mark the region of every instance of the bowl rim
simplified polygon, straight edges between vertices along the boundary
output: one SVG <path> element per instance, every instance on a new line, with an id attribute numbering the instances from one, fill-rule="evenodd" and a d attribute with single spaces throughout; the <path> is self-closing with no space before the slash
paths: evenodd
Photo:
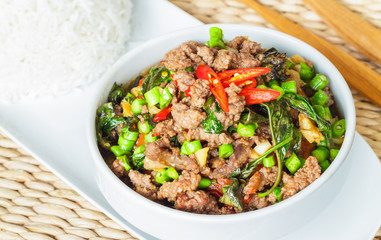
<path id="1" fill-rule="evenodd" d="M 97 171 L 101 171 L 113 180 L 119 190 L 122 190 L 121 194 L 127 194 L 136 200 L 142 201 L 146 207 L 154 210 L 163 214 L 170 214 L 177 218 L 187 219 L 191 221 L 206 222 L 225 222 L 237 220 L 247 220 L 267 215 L 298 202 L 324 185 L 330 179 L 343 163 L 347 156 L 354 140 L 356 120 L 355 110 L 353 98 L 348 86 L 342 75 L 332 63 L 321 53 L 313 47 L 301 40 L 287 34 L 272 29 L 244 24 L 207 24 L 194 27 L 186 28 L 157 37 L 146 42 L 131 50 L 122 56 L 102 77 L 100 87 L 91 102 L 94 103 L 89 112 L 87 123 L 87 137 L 91 155 L 96 164 Z M 213 26 L 221 28 L 224 32 L 232 30 L 249 30 L 259 34 L 264 33 L 291 40 L 296 44 L 300 44 L 304 48 L 308 48 L 326 63 L 322 63 L 330 67 L 329 72 L 336 76 L 335 80 L 341 84 L 344 99 L 342 107 L 347 110 L 346 127 L 346 134 L 338 155 L 327 170 L 317 179 L 301 191 L 286 200 L 264 208 L 241 213 L 222 215 L 213 215 L 192 213 L 170 208 L 143 197 L 120 180 L 109 168 L 100 154 L 98 148 L 95 130 L 95 121 L 96 111 L 100 102 L 104 102 L 101 97 L 107 87 L 112 82 L 111 77 L 121 69 L 127 62 L 132 60 L 133 56 L 169 38 L 169 40 L 181 35 L 208 29 Z"/>

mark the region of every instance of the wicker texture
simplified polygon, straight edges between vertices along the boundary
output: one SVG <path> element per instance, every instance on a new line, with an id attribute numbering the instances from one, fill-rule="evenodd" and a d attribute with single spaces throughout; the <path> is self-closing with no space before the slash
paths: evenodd
<path id="1" fill-rule="evenodd" d="M 26 153 L 0 132 L 0 239 L 36 239 L 40 240 L 49 239 L 69 240 L 86 239 L 135 239 L 131 235 L 85 200 L 32 157 Z M 265 20 L 243 4 L 232 0 L 169 0 L 173 3 L 205 23 L 237 23 L 250 24 L 273 28 Z M 348 44 L 331 29 L 315 14 L 303 5 L 302 0 L 261 0 L 260 2 L 272 9 L 279 12 L 343 49 L 381 74 L 381 66 L 371 61 Z M 368 101 L 353 90 L 357 115 L 357 130 L 367 141 L 379 157 L 381 157 L 381 109 Z M 381 0 L 338 0 L 344 5 L 379 28 L 381 28 Z M 381 240 L 381 230 L 376 234 L 375 239 Z"/>
<path id="2" fill-rule="evenodd" d="M 30 239 L 43 240 L 48 239 L 69 240 L 91 239 L 95 240 L 106 239 L 136 239 L 127 232 L 94 207 L 48 170 L 36 160 L 19 148 L 16 144 L 0 133 L 0 239 Z"/>

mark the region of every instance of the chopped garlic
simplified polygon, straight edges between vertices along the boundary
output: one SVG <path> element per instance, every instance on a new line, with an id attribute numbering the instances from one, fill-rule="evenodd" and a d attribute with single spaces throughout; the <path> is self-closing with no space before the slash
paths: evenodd
<path id="1" fill-rule="evenodd" d="M 126 117 L 131 117 L 133 114 L 131 108 L 131 104 L 125 101 L 122 101 L 121 104 L 123 111 L 123 115 Z"/>
<path id="2" fill-rule="evenodd" d="M 155 106 L 151 106 L 153 107 L 149 107 L 149 113 L 153 115 L 154 115 L 158 114 L 161 110 Z"/>
<path id="3" fill-rule="evenodd" d="M 170 166 L 166 164 L 162 164 L 164 163 L 158 161 L 154 161 L 146 157 L 145 158 L 143 161 L 145 170 L 146 169 L 149 169 L 158 170 L 162 169 L 167 168 Z"/>
<path id="4" fill-rule="evenodd" d="M 266 140 L 260 143 L 254 148 L 255 152 L 259 154 L 260 155 L 262 155 L 273 146 L 271 144 L 268 140 Z"/>
<path id="5" fill-rule="evenodd" d="M 200 167 L 202 167 L 206 165 L 206 161 L 208 156 L 209 147 L 204 147 L 206 148 L 203 148 L 199 150 L 194 153 L 198 162 Z"/>
<path id="6" fill-rule="evenodd" d="M 251 153 L 249 158 L 252 160 L 255 160 L 259 158 L 261 156 L 253 149 L 251 149 Z"/>
<path id="7" fill-rule="evenodd" d="M 140 90 L 141 92 L 141 86 L 137 86 L 137 87 L 131 89 L 132 96 L 133 95 L 136 97 L 140 96 L 139 95 Z"/>
<path id="8" fill-rule="evenodd" d="M 324 140 L 324 136 L 318 129 L 313 120 L 312 120 L 302 113 L 301 112 L 298 116 L 299 120 L 299 128 L 302 135 L 306 138 L 308 142 L 313 143 L 313 142 L 320 143 L 321 140 Z"/>
<path id="9" fill-rule="evenodd" d="M 305 59 L 298 54 L 293 55 L 291 58 L 290 56 L 291 61 L 295 64 L 297 64 L 301 62 L 305 63 Z"/>

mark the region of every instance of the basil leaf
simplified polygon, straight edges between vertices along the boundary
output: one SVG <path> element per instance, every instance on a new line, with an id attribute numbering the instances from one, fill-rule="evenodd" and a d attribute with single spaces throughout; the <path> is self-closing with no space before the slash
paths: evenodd
<path id="1" fill-rule="evenodd" d="M 165 66 L 157 66 L 159 67 L 155 67 L 151 68 L 149 72 L 144 79 L 141 88 L 141 90 L 143 94 L 147 92 L 153 88 L 160 85 L 160 84 L 164 82 L 168 82 L 172 81 L 171 76 L 171 71 L 165 68 Z"/>
<path id="2" fill-rule="evenodd" d="M 125 90 L 122 86 L 115 83 L 114 83 L 112 88 L 110 92 L 109 93 L 108 97 L 108 101 L 113 103 L 114 104 L 119 104 L 120 102 L 123 98 L 125 94 Z"/>
<path id="3" fill-rule="evenodd" d="M 248 108 L 244 108 L 246 109 L 242 112 L 240 119 L 240 122 L 245 125 L 248 124 L 255 123 L 259 123 L 266 122 L 267 120 L 264 116 L 260 114 L 255 112 Z"/>
<path id="4" fill-rule="evenodd" d="M 294 127 L 290 113 L 290 108 L 285 100 L 281 99 L 278 101 L 271 101 L 266 103 L 260 104 L 266 107 L 268 112 L 269 118 L 269 125 L 272 135 L 273 141 L 275 145 L 290 137 L 292 137 L 294 133 Z M 283 161 L 286 154 L 290 146 L 290 143 L 280 148 L 276 151 L 277 158 Z"/>
<path id="5" fill-rule="evenodd" d="M 96 130 L 98 141 L 99 144 L 103 147 L 107 149 L 111 146 L 110 142 L 107 140 L 109 139 L 111 130 L 118 126 L 119 124 L 123 123 L 125 124 L 126 122 L 124 118 L 115 118 L 115 114 L 113 108 L 113 106 L 111 102 L 109 102 L 102 105 L 102 106 L 98 108 L 96 120 Z"/>
<path id="6" fill-rule="evenodd" d="M 131 160 L 131 162 L 134 167 L 134 169 L 139 170 L 145 169 L 144 168 L 144 161 L 145 157 L 144 153 L 138 153 L 140 154 L 136 154 L 132 155 Z"/>
<path id="7" fill-rule="evenodd" d="M 281 81 L 281 82 L 289 78 L 289 75 L 284 74 L 283 68 L 284 70 L 286 63 L 286 54 L 284 53 L 279 53 L 276 48 L 271 48 L 262 53 L 263 57 L 263 61 L 262 61 L 260 66 L 263 67 L 267 67 L 271 69 L 271 72 L 268 73 L 264 76 L 268 77 L 267 76 L 273 79 Z"/>
<path id="8" fill-rule="evenodd" d="M 206 112 L 207 114 L 207 118 L 202 122 L 204 131 L 206 133 L 215 133 L 217 134 L 222 132 L 223 128 L 223 124 L 217 119 L 215 115 L 211 110 L 211 105 L 215 102 L 215 98 L 214 96 L 210 96 L 207 101 L 203 108 Z"/>
<path id="9" fill-rule="evenodd" d="M 315 111 L 311 105 L 308 101 L 308 99 L 300 95 L 289 94 L 285 94 L 283 98 L 285 99 L 292 108 L 304 114 L 309 118 L 315 121 L 317 125 L 319 130 L 324 133 L 330 133 L 331 131 L 331 126 L 330 122 L 324 119 L 317 115 Z"/>
<path id="10" fill-rule="evenodd" d="M 231 178 L 232 182 L 228 187 L 223 195 L 219 200 L 219 202 L 238 208 L 240 210 L 242 210 L 242 190 L 246 181 L 242 181 L 242 184 L 238 178 Z"/>

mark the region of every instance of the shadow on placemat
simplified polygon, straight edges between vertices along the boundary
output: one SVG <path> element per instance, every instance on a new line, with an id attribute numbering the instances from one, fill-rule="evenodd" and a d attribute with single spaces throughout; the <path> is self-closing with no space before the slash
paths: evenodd
<path id="1" fill-rule="evenodd" d="M 116 223 L 100 212 L 86 200 L 80 196 L 73 190 L 37 161 L 20 148 L 12 141 L 0 132 L 0 235 L 0 239 L 39 239 L 43 240 L 48 239 L 136 239 L 127 232 Z"/>

